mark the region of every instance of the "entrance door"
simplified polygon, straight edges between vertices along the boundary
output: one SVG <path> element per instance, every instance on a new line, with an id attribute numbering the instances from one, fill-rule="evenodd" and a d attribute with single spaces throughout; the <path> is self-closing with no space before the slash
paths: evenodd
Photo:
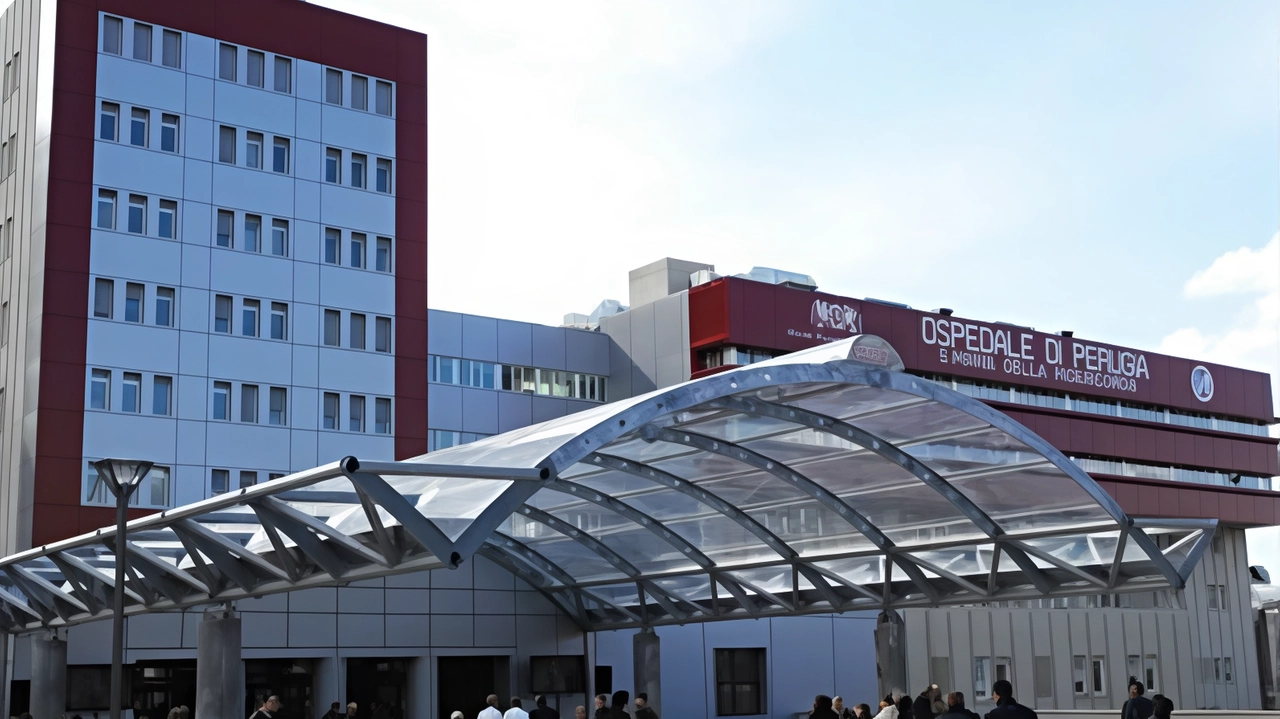
<path id="1" fill-rule="evenodd" d="M 172 707 L 186 705 L 194 718 L 196 711 L 196 663 L 194 659 L 186 660 L 163 660 L 141 661 L 125 668 L 130 678 L 127 688 L 135 714 L 156 717 L 166 716 Z"/>
<path id="2" fill-rule="evenodd" d="M 375 701 L 388 707 L 386 714 L 391 719 L 403 719 L 409 715 L 406 706 L 409 659 L 399 658 L 347 658 L 347 697 L 358 704 L 358 718 L 371 717 L 370 702 Z"/>
<path id="3" fill-rule="evenodd" d="M 280 696 L 282 708 L 275 716 L 279 719 L 314 719 L 322 715 L 327 708 L 317 713 L 313 705 L 309 717 L 306 707 L 306 701 L 311 700 L 313 671 L 311 659 L 292 660 L 288 659 L 245 660 L 246 682 L 246 717 L 251 715 L 270 695 Z"/>
<path id="4" fill-rule="evenodd" d="M 510 695 L 509 668 L 510 658 L 506 656 L 453 656 L 438 658 L 437 684 L 438 706 L 438 718 L 448 719 L 453 711 L 462 711 L 465 717 L 474 717 L 486 706 L 485 699 L 489 694 L 497 694 L 501 706 L 505 707 Z"/>

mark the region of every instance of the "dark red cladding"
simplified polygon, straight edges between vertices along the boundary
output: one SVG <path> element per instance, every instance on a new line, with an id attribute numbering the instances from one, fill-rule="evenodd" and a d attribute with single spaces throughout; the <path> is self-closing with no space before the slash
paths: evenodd
<path id="1" fill-rule="evenodd" d="M 390 80 L 396 83 L 396 329 L 394 345 L 396 367 L 395 452 L 397 460 L 427 452 L 426 386 L 427 38 L 421 34 L 295 0 L 62 0 L 57 7 L 46 243 L 46 271 L 41 339 L 41 365 L 32 534 L 32 545 L 40 545 L 110 524 L 114 510 L 81 506 L 79 494 L 83 468 L 83 398 L 65 388 L 83 386 L 85 371 L 93 169 L 92 130 L 95 120 L 98 12 L 106 12 Z"/>

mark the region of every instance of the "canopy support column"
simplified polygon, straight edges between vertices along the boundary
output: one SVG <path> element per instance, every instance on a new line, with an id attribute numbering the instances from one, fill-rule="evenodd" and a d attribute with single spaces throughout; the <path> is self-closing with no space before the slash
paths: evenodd
<path id="1" fill-rule="evenodd" d="M 880 698 L 892 693 L 908 695 L 906 669 L 906 639 L 905 625 L 901 616 L 896 610 L 886 609 L 878 615 L 875 632 L 875 641 L 879 694 Z"/>
<path id="2" fill-rule="evenodd" d="M 244 686 L 241 656 L 241 620 L 229 606 L 206 612 L 198 630 L 196 680 L 196 716 L 209 717 L 229 717 L 240 716 L 243 712 L 242 690 Z"/>
<path id="3" fill-rule="evenodd" d="M 31 639 L 31 675 L 30 712 L 32 717 L 60 717 L 66 712 L 67 700 L 66 690 L 67 668 L 67 642 L 59 637 L 53 632 L 45 634 L 33 635 Z"/>
<path id="4" fill-rule="evenodd" d="M 634 696 L 644 693 L 648 698 L 648 704 L 661 717 L 661 656 L 660 639 L 652 627 L 646 627 L 639 630 L 633 637 L 633 652 Z"/>

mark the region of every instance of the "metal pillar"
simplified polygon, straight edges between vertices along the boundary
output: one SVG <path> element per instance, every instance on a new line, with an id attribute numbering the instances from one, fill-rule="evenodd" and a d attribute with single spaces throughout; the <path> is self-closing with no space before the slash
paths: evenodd
<path id="1" fill-rule="evenodd" d="M 875 633 L 875 640 L 879 695 L 880 699 L 889 694 L 907 695 L 906 646 L 906 638 L 905 625 L 900 614 L 893 610 L 884 610 L 878 615 Z"/>
<path id="2" fill-rule="evenodd" d="M 31 636 L 31 680 L 30 713 L 33 719 L 61 719 L 66 710 L 67 650 L 67 642 L 54 633 Z"/>
<path id="3" fill-rule="evenodd" d="M 641 693 L 647 694 L 649 706 L 661 716 L 661 664 L 660 639 L 651 626 L 642 629 L 633 636 L 633 658 L 634 690 L 633 699 Z"/>
<path id="4" fill-rule="evenodd" d="M 228 607 L 206 612 L 199 627 L 197 647 L 196 688 L 197 693 L 195 713 L 199 717 L 212 718 L 239 717 L 244 713 L 241 698 L 243 690 L 241 651 L 241 619 Z"/>

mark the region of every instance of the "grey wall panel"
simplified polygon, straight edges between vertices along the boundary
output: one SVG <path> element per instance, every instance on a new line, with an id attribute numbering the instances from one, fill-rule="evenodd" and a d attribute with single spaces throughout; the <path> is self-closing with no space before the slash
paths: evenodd
<path id="1" fill-rule="evenodd" d="M 336 645 L 336 614 L 326 613 L 305 613 L 291 612 L 288 617 L 289 647 L 330 647 Z"/>
<path id="2" fill-rule="evenodd" d="M 384 646 L 385 629 L 384 624 L 384 614 L 349 614 L 343 613 L 338 615 L 338 645 L 345 647 L 379 647 Z"/>
<path id="3" fill-rule="evenodd" d="M 386 646 L 431 646 L 430 621 L 431 617 L 427 615 L 386 615 L 385 620 Z"/>
<path id="4" fill-rule="evenodd" d="M 956 679 L 956 687 L 970 698 L 969 706 L 976 711 L 980 703 L 976 699 L 973 681 L 974 674 L 972 660 L 975 655 L 972 648 L 969 618 L 967 612 L 960 610 L 945 610 L 950 628 L 952 651 L 952 672 Z"/>
<path id="5" fill-rule="evenodd" d="M 497 358 L 499 363 L 527 366 L 532 366 L 532 324 L 503 320 L 498 320 L 497 327 L 497 345 L 498 353 Z"/>
<path id="6" fill-rule="evenodd" d="M 395 575 L 387 577 L 385 586 L 388 588 L 429 588 L 431 585 L 431 581 L 432 572 L 417 572 L 413 573 L 400 575 Z"/>
<path id="7" fill-rule="evenodd" d="M 382 613 L 384 609 L 384 589 L 341 587 L 338 590 L 338 609 L 340 613 Z"/>
<path id="8" fill-rule="evenodd" d="M 532 396 L 521 393 L 497 392 L 498 402 L 498 424 L 500 432 L 505 432 L 527 426 L 533 423 L 532 416 Z"/>
<path id="9" fill-rule="evenodd" d="M 633 396 L 631 379 L 633 363 L 626 350 L 617 342 L 615 337 L 611 337 L 609 352 L 610 372 L 607 390 L 607 400 L 612 401 Z"/>
<path id="10" fill-rule="evenodd" d="M 431 642 L 433 646 L 446 647 L 469 647 L 474 645 L 474 626 L 473 617 L 466 615 L 449 616 L 445 615 L 432 615 L 430 625 Z"/>
<path id="11" fill-rule="evenodd" d="M 522 615 L 554 615 L 560 612 L 553 603 L 540 593 L 533 591 L 516 591 L 516 613 Z"/>
<path id="12" fill-rule="evenodd" d="M 471 614 L 473 610 L 473 592 L 468 589 L 431 589 L 431 607 L 432 613 L 437 615 L 456 614 Z"/>
<path id="13" fill-rule="evenodd" d="M 817 617 L 780 617 L 770 620 L 771 657 L 770 698 L 772 716 L 790 716 L 797 712 L 812 708 L 814 696 L 821 693 L 830 696 L 835 690 L 833 644 L 831 640 L 831 617 Z M 802 656 L 804 661 L 795 661 Z"/>
<path id="14" fill-rule="evenodd" d="M 241 612 L 242 646 L 246 648 L 279 647 L 288 646 L 287 622 L 281 621 L 282 617 L 272 613 L 246 612 Z"/>
<path id="15" fill-rule="evenodd" d="M 908 685 L 902 689 L 913 695 L 934 680 L 930 675 L 929 624 L 929 618 L 925 612 L 917 610 L 909 620 L 904 614 L 904 622 L 911 621 L 915 626 L 908 625 L 906 635 L 907 673 Z M 917 617 L 923 621 L 915 621 Z"/>
<path id="16" fill-rule="evenodd" d="M 693 669 L 703 655 L 704 639 L 702 625 L 689 625 L 681 627 L 661 627 L 656 630 L 661 642 L 662 664 L 661 678 L 663 715 L 677 716 L 681 707 L 693 715 L 705 703 L 707 695 L 714 694 L 714 686 L 708 687 L 704 673 Z M 667 661 L 668 656 L 676 661 Z"/>
<path id="17" fill-rule="evenodd" d="M 432 571 L 431 585 L 433 589 L 471 589 L 473 580 L 472 563 L 464 562 L 455 569 L 440 569 Z"/>
<path id="18" fill-rule="evenodd" d="M 571 399 L 565 400 L 566 404 L 566 413 L 571 414 L 597 407 L 599 403 L 586 401 L 574 400 Z"/>
<path id="19" fill-rule="evenodd" d="M 1108 696 L 1122 702 L 1127 693 L 1128 679 L 1127 652 L 1123 613 L 1109 612 L 1099 612 L 1091 617 L 1092 622 L 1102 624 L 1104 646 L 1106 651 L 1108 679 Z"/>
<path id="20" fill-rule="evenodd" d="M 688 379 L 686 368 L 688 364 L 687 357 L 679 355 L 669 355 L 656 358 L 656 365 L 655 384 L 660 388 L 678 384 Z"/>
<path id="21" fill-rule="evenodd" d="M 463 316 L 457 313 L 434 310 L 428 310 L 428 352 L 432 354 L 455 357 L 463 357 L 462 326 L 462 320 Z"/>
<path id="22" fill-rule="evenodd" d="M 631 345 L 633 358 L 636 369 L 632 375 L 633 392 L 640 394 L 656 388 L 657 368 L 657 352 L 652 347 L 657 348 L 654 341 L 656 320 L 655 305 L 650 304 L 631 311 Z"/>
<path id="23" fill-rule="evenodd" d="M 515 590 L 514 577 L 510 572 L 482 556 L 474 556 L 471 561 L 474 575 L 474 586 L 476 590 Z"/>
<path id="24" fill-rule="evenodd" d="M 286 595 L 289 599 L 289 604 L 291 612 L 333 612 L 337 610 L 337 589 L 330 587 L 306 589 L 291 592 Z"/>
<path id="25" fill-rule="evenodd" d="M 499 397 L 501 393 L 493 390 L 462 388 L 461 395 L 462 431 L 489 434 L 499 434 Z"/>
<path id="26" fill-rule="evenodd" d="M 125 639 L 125 646 L 130 649 L 153 648 L 178 648 L 182 646 L 182 613 L 156 613 L 135 616 L 129 619 Z"/>
<path id="27" fill-rule="evenodd" d="M 1015 666 L 1014 676 L 1015 686 L 1015 696 L 1029 706 L 1033 706 L 1035 701 L 1034 653 L 1032 647 L 1031 612 L 1015 610 L 1008 612 L 1008 626 L 1011 633 L 1012 650 Z"/>
<path id="28" fill-rule="evenodd" d="M 275 594 L 256 598 L 250 598 L 246 600 L 241 600 L 236 602 L 236 609 L 247 612 L 249 611 L 258 612 L 283 612 L 288 610 L 288 596 L 285 594 Z"/>
<path id="29" fill-rule="evenodd" d="M 1074 708 L 1074 699 L 1072 661 L 1073 653 L 1070 632 L 1066 616 L 1060 612 L 1047 612 L 1049 624 L 1051 645 L 1051 655 L 1054 659 L 1055 695 L 1055 706 L 1059 711 Z"/>
<path id="30" fill-rule="evenodd" d="M 538 423 L 564 416 L 567 412 L 567 403 L 565 399 L 537 396 L 533 396 L 532 400 L 531 411 L 532 423 Z"/>
<path id="31" fill-rule="evenodd" d="M 495 318 L 483 317 L 472 315 L 463 315 L 461 342 L 462 352 L 461 357 L 468 359 L 496 362 L 498 358 L 498 322 Z"/>
<path id="32" fill-rule="evenodd" d="M 606 376 L 610 374 L 609 337 L 603 333 L 569 329 L 564 329 L 566 351 L 565 366 L 567 370 Z"/>
<path id="33" fill-rule="evenodd" d="M 565 369 L 565 357 L 566 345 L 565 330 L 558 328 L 539 325 L 531 325 L 532 341 L 532 365 L 539 368 L 558 369 Z"/>
<path id="34" fill-rule="evenodd" d="M 474 591 L 474 614 L 515 614 L 515 591 L 487 590 L 487 591 Z"/>
<path id="35" fill-rule="evenodd" d="M 387 588 L 385 596 L 386 612 L 390 614 L 425 614 L 430 612 L 430 591 L 425 589 L 411 589 Z"/>
<path id="36" fill-rule="evenodd" d="M 491 616 L 477 617 L 474 624 L 475 644 L 479 647 L 516 647 L 516 640 L 515 617 L 511 615 L 504 616 Z"/>
<path id="37" fill-rule="evenodd" d="M 112 632 L 112 623 L 106 620 L 92 623 L 74 626 L 69 629 L 67 635 L 67 664 L 111 664 Z"/>
<path id="38" fill-rule="evenodd" d="M 919 612 L 924 616 L 927 633 L 928 652 L 929 680 L 939 685 L 940 690 L 947 692 L 958 690 L 955 677 L 954 664 L 950 660 L 950 640 L 948 626 L 947 614 L 943 612 L 930 613 L 926 612 Z M 949 671 L 945 676 L 939 676 L 932 671 L 933 657 L 946 657 Z"/>
<path id="39" fill-rule="evenodd" d="M 428 424 L 431 429 L 462 430 L 462 387 L 431 383 L 428 387 Z"/>

